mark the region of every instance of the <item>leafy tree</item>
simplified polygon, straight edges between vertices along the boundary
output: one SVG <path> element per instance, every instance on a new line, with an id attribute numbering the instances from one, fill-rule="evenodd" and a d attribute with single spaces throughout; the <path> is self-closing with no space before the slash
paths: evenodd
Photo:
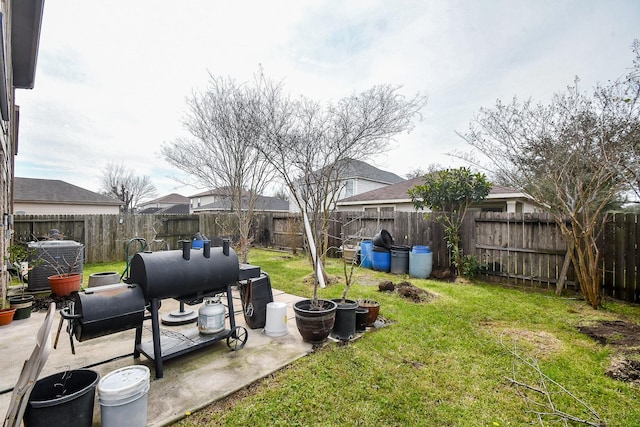
<path id="1" fill-rule="evenodd" d="M 596 87 L 592 95 L 578 90 L 578 80 L 564 92 L 556 93 L 548 105 L 535 104 L 530 100 L 521 103 L 515 98 L 508 105 L 498 101 L 494 108 L 482 108 L 467 133 L 461 136 L 475 149 L 489 160 L 488 169 L 511 186 L 527 192 L 541 205 L 546 206 L 558 225 L 567 243 L 569 256 L 575 268 L 582 292 L 587 302 L 596 309 L 601 304 L 601 258 L 598 241 L 602 228 L 604 211 L 633 183 L 633 172 L 638 170 L 638 152 L 631 149 L 638 146 L 640 131 L 639 99 L 635 88 L 637 77 Z"/>
<path id="2" fill-rule="evenodd" d="M 122 209 L 123 213 L 129 213 L 134 210 L 142 199 L 151 198 L 157 196 L 157 191 L 149 176 L 137 176 L 132 169 L 127 167 L 122 163 L 117 164 L 112 162 L 108 162 L 100 177 L 101 183 L 101 192 L 106 195 L 114 198 L 123 202 Z"/>
<path id="3" fill-rule="evenodd" d="M 470 206 L 485 199 L 489 193 L 492 185 L 483 173 L 474 173 L 468 168 L 463 167 L 456 169 L 447 169 L 425 175 L 423 184 L 417 185 L 407 191 L 416 209 L 422 209 L 427 208 L 431 210 L 430 214 L 435 215 L 435 219 L 443 224 L 445 228 L 445 237 L 447 245 L 452 252 L 452 264 L 459 272 L 462 265 L 463 256 L 460 246 L 460 231 L 467 212 Z"/>

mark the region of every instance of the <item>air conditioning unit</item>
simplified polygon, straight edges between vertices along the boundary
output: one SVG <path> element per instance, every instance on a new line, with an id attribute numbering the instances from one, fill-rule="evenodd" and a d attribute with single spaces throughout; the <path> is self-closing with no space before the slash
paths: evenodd
<path id="1" fill-rule="evenodd" d="M 51 290 L 47 278 L 58 273 L 52 265 L 57 265 L 64 266 L 76 264 L 72 270 L 64 272 L 83 273 L 84 251 L 84 245 L 78 242 L 67 240 L 50 240 L 44 241 L 28 242 L 28 251 L 32 254 L 29 264 L 36 264 L 28 273 L 28 291 L 38 291 Z"/>

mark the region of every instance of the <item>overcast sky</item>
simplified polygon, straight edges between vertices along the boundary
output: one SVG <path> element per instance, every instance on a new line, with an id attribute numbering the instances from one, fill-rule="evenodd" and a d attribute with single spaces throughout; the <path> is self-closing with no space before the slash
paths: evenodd
<path id="1" fill-rule="evenodd" d="M 62 180 L 98 192 L 100 173 L 108 162 L 123 162 L 141 175 L 150 175 L 161 196 L 174 192 L 187 196 L 199 191 L 179 184 L 169 177 L 178 174 L 160 155 L 160 145 L 185 135 L 182 125 L 187 97 L 207 84 L 208 74 L 234 78 L 238 82 L 251 81 L 260 63 L 269 77 L 284 81 L 285 89 L 293 95 L 301 94 L 321 101 L 336 100 L 379 84 L 403 85 L 401 92 L 409 96 L 419 91 L 429 97 L 421 120 L 410 134 L 398 135 L 389 153 L 374 159 L 371 164 L 402 176 L 416 168 L 424 169 L 432 163 L 456 167 L 462 164 L 445 153 L 467 148 L 455 131 L 465 131 L 480 107 L 492 107 L 497 99 L 530 98 L 544 102 L 579 76 L 584 90 L 625 74 L 633 63 L 632 41 L 640 36 L 640 0 L 519 1 L 515 0 L 420 1 L 406 0 L 318 1 L 110 0 L 46 0 L 34 90 L 17 90 L 17 103 L 21 106 L 19 154 L 16 158 L 15 176 Z"/>

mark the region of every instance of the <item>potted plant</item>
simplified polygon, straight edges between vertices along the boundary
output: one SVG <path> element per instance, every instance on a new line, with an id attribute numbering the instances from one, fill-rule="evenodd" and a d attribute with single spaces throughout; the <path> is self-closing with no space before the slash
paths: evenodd
<path id="1" fill-rule="evenodd" d="M 51 271 L 55 273 L 47 277 L 52 293 L 59 297 L 70 295 L 72 292 L 80 290 L 82 279 L 81 269 L 83 261 L 83 246 L 79 244 L 70 253 L 56 252 L 53 250 L 61 241 L 43 241 L 39 246 L 39 254 L 36 260 Z"/>
<path id="2" fill-rule="evenodd" d="M 368 312 L 366 322 L 366 326 L 373 326 L 378 316 L 380 308 L 380 302 L 370 299 L 359 299 L 358 302 L 358 307 L 361 308 L 367 309 Z"/>
<path id="3" fill-rule="evenodd" d="M 303 217 L 305 229 L 305 233 L 309 243 L 314 272 L 314 290 L 312 299 L 304 299 L 297 302 L 293 305 L 296 321 L 296 325 L 304 342 L 317 343 L 324 342 L 331 332 L 334 325 L 337 305 L 334 301 L 318 299 L 318 287 L 324 284 L 324 272 L 320 258 L 320 254 L 316 253 L 314 240 L 310 228 L 306 213 L 303 212 Z"/>
<path id="4" fill-rule="evenodd" d="M 22 320 L 30 317 L 34 299 L 34 295 L 26 295 L 25 291 L 28 271 L 38 263 L 29 265 L 29 260 L 34 254 L 34 250 L 28 250 L 24 244 L 13 243 L 9 248 L 9 261 L 16 276 L 22 282 L 19 286 L 20 290 L 19 294 L 12 295 L 8 297 L 9 304 L 11 308 L 15 309 L 13 320 Z"/>
<path id="5" fill-rule="evenodd" d="M 354 255 L 347 257 L 343 257 L 343 272 L 345 280 L 345 286 L 342 293 L 341 298 L 331 300 L 337 303 L 336 318 L 332 332 L 332 337 L 345 341 L 352 339 L 355 335 L 356 329 L 356 310 L 358 306 L 357 302 L 346 298 L 348 292 L 353 281 L 353 276 L 355 268 L 357 264 L 357 249 L 354 249 Z M 343 237 L 343 248 L 357 248 L 358 244 L 352 244 Z M 344 230 L 342 234 L 344 237 Z"/>

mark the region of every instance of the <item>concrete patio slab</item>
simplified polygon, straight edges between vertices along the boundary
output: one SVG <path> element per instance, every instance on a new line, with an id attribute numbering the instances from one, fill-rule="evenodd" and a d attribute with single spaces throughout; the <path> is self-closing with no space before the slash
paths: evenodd
<path id="1" fill-rule="evenodd" d="M 187 411 L 194 411 L 245 387 L 311 352 L 313 346 L 302 341 L 295 324 L 293 303 L 302 298 L 273 289 L 274 300 L 287 303 L 288 331 L 284 336 L 274 337 L 267 336 L 262 329 L 249 329 L 244 321 L 239 294 L 234 290 L 234 305 L 236 324 L 248 328 L 248 339 L 244 348 L 238 351 L 231 351 L 223 340 L 201 349 L 164 362 L 164 378 L 155 379 L 154 364 L 143 355 L 138 359 L 133 359 L 134 331 L 126 331 L 82 342 L 75 342 L 76 354 L 72 356 L 68 333 L 63 328 L 57 348 L 53 350 L 39 378 L 63 371 L 89 367 L 103 376 L 119 368 L 142 363 L 150 368 L 151 382 L 148 397 L 147 421 L 149 426 L 161 426 L 173 423 L 184 416 Z M 19 377 L 24 361 L 28 359 L 35 345 L 35 334 L 44 320 L 45 313 L 32 313 L 30 318 L 16 321 L 0 328 L 0 391 L 11 389 Z M 169 336 L 194 327 L 194 324 L 179 326 L 161 326 L 162 333 Z M 179 309 L 179 303 L 174 300 L 163 300 L 160 315 Z M 12 392 L 5 392 L 0 395 L 0 413 L 5 417 Z M 93 425 L 100 426 L 100 407 L 96 391 Z M 146 320 L 143 332 L 143 342 L 151 340 L 151 322 Z M 58 312 L 51 333 L 53 343 L 60 316 Z M 190 307 L 186 308 L 197 310 L 198 306 Z"/>

